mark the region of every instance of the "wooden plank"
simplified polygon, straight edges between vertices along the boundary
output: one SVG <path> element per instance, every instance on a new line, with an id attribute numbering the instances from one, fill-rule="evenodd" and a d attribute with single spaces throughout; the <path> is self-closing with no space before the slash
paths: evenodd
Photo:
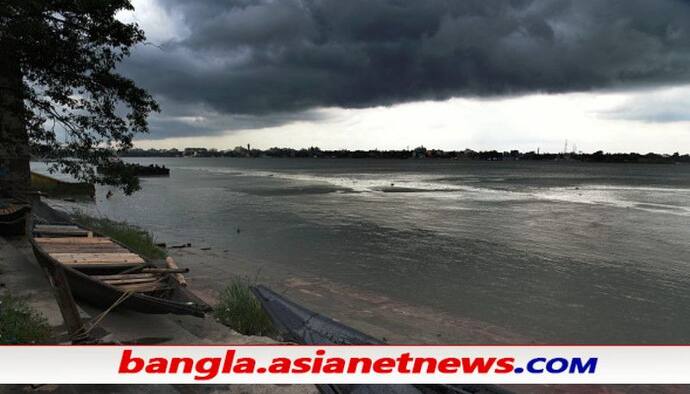
<path id="1" fill-rule="evenodd" d="M 123 254 L 128 251 L 107 250 L 97 249 L 85 249 L 83 250 L 77 250 L 79 251 L 71 250 L 64 250 L 50 251 L 48 252 L 50 255 L 59 254 L 57 255 L 76 254 L 105 254 L 109 253 L 116 254 Z"/>
<path id="2" fill-rule="evenodd" d="M 149 262 L 145 262 L 145 263 L 132 267 L 121 272 L 119 273 L 121 274 L 125 274 L 134 273 L 140 271 L 144 268 L 147 267 L 151 266 L 153 265 Z"/>
<path id="3" fill-rule="evenodd" d="M 107 258 L 105 259 L 124 257 L 122 258 L 137 257 L 141 258 L 141 257 L 131 252 L 117 253 L 100 252 L 92 253 L 68 252 L 64 253 L 52 253 L 51 256 L 56 257 L 67 257 L 79 259 L 83 258 L 86 259 Z"/>
<path id="4" fill-rule="evenodd" d="M 44 249 L 50 248 L 55 249 L 65 249 L 70 248 L 74 249 L 89 248 L 99 248 L 103 249 L 112 248 L 117 248 L 121 249 L 128 250 L 122 246 L 111 242 L 111 243 L 58 243 L 53 242 L 49 243 L 45 243 L 41 244 Z"/>
<path id="5" fill-rule="evenodd" d="M 92 261 L 70 260 L 65 260 L 63 261 L 58 261 L 62 264 L 68 265 L 74 268 L 94 268 L 99 267 L 122 268 L 126 268 L 140 264 L 136 261 Z"/>
<path id="6" fill-rule="evenodd" d="M 121 258 L 107 259 L 103 258 L 95 259 L 83 259 L 65 258 L 57 259 L 60 263 L 70 265 L 78 264 L 91 265 L 106 265 L 110 264 L 119 265 L 125 265 L 129 266 L 139 264 L 143 260 L 134 258 L 129 259 Z"/>
<path id="7" fill-rule="evenodd" d="M 112 262 L 92 263 L 89 262 L 85 263 L 61 263 L 76 269 L 123 269 L 139 265 L 136 263 L 116 263 Z"/>
<path id="8" fill-rule="evenodd" d="M 160 279 L 159 278 L 152 278 L 139 278 L 117 279 L 103 279 L 102 281 L 108 284 L 112 285 L 129 284 L 146 283 L 150 283 L 158 281 Z"/>
<path id="9" fill-rule="evenodd" d="M 42 248 L 49 254 L 56 253 L 126 253 L 131 252 L 124 248 L 120 247 L 116 245 L 64 245 L 66 246 L 58 245 L 48 245 Z"/>
<path id="10" fill-rule="evenodd" d="M 48 231 L 50 232 L 45 231 L 37 232 L 35 230 L 34 235 L 39 234 L 43 237 L 68 237 L 72 238 L 79 237 L 87 238 L 87 232 L 85 231 L 63 232 L 53 231 Z"/>
<path id="11" fill-rule="evenodd" d="M 115 287 L 119 287 L 138 288 L 158 287 L 158 288 L 167 286 L 169 284 L 159 281 L 155 282 L 144 283 L 126 284 L 122 284 Z"/>
<path id="12" fill-rule="evenodd" d="M 99 280 L 117 279 L 136 278 L 154 278 L 161 277 L 151 273 L 142 273 L 140 274 L 125 274 L 103 275 L 91 275 L 92 278 Z"/>
<path id="13" fill-rule="evenodd" d="M 106 237 L 83 237 L 79 236 L 75 237 L 65 236 L 58 237 L 46 236 L 35 236 L 34 239 L 40 242 L 47 243 L 104 243 L 113 242 L 110 238 Z"/>
<path id="14" fill-rule="evenodd" d="M 34 226 L 34 229 L 39 231 L 46 230 L 82 230 L 83 232 L 83 229 L 75 225 L 56 225 L 42 224 L 38 224 Z"/>
<path id="15" fill-rule="evenodd" d="M 70 237 L 74 238 L 76 237 L 83 238 L 87 237 L 88 232 L 84 230 L 79 230 L 77 231 L 34 231 L 34 236 L 45 237 Z"/>
<path id="16" fill-rule="evenodd" d="M 106 237 L 44 237 L 37 237 L 33 239 L 40 244 L 114 244 L 113 241 Z"/>
<path id="17" fill-rule="evenodd" d="M 52 243 L 41 245 L 45 248 L 49 248 L 64 249 L 72 248 L 74 250 L 78 250 L 90 248 L 97 249 L 118 249 L 122 250 L 129 251 L 129 249 L 113 243 L 78 243 L 74 244 L 66 243 L 68 244 Z"/>
<path id="18" fill-rule="evenodd" d="M 117 285 L 116 287 L 121 290 L 125 291 L 140 292 L 150 292 L 160 290 L 166 290 L 172 287 L 166 286 L 162 283 L 155 283 L 153 284 L 144 284 L 122 285 Z"/>
<path id="19" fill-rule="evenodd" d="M 54 226 L 38 225 L 34 227 L 34 233 L 47 234 L 60 234 L 76 236 L 87 236 L 89 233 L 89 231 L 75 226 Z"/>
<path id="20" fill-rule="evenodd" d="M 60 258 L 62 259 L 57 259 L 60 263 L 70 265 L 99 265 L 103 264 L 106 265 L 110 264 L 115 265 L 124 265 L 129 266 L 139 264 L 144 260 L 134 258 L 130 259 L 90 259 L 92 260 L 84 259 L 80 259 Z"/>
<path id="21" fill-rule="evenodd" d="M 166 264 L 169 269 L 174 270 L 179 270 L 178 266 L 172 257 L 168 256 L 166 259 Z M 181 286 L 186 287 L 187 283 L 182 273 L 175 273 L 174 276 L 176 280 Z"/>
<path id="22" fill-rule="evenodd" d="M 107 253 L 53 253 L 49 255 L 63 264 L 84 264 L 89 263 L 93 264 L 106 263 L 117 263 L 140 264 L 145 261 L 138 255 L 131 253 L 115 253 L 111 254 Z"/>
<path id="23" fill-rule="evenodd" d="M 51 242 L 46 243 L 40 243 L 45 248 L 76 248 L 74 249 L 82 248 L 118 248 L 124 248 L 124 247 L 115 243 L 111 242 L 99 242 L 91 243 L 87 242 L 83 243 L 73 243 L 69 242 L 65 243 Z M 88 239 L 87 237 L 83 239 Z"/>

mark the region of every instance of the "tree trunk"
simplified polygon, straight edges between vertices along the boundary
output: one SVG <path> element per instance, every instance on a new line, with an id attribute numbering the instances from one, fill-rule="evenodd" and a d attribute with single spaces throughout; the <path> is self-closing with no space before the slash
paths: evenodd
<path id="1" fill-rule="evenodd" d="M 25 122 L 22 88 L 22 76 L 19 61 L 4 53 L 0 58 L 0 196 L 26 198 L 30 183 L 30 169 L 29 165 L 30 155 L 27 130 Z"/>

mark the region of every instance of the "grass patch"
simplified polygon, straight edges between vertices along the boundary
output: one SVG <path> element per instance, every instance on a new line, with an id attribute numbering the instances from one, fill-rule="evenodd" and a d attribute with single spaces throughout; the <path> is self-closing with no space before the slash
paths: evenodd
<path id="1" fill-rule="evenodd" d="M 87 215 L 81 212 L 75 212 L 73 216 L 74 221 L 84 226 L 88 227 L 113 239 L 125 245 L 138 254 L 149 259 L 162 259 L 168 255 L 164 250 L 157 246 L 153 234 L 138 227 L 129 224 L 125 222 L 114 221 L 106 218 L 98 218 Z"/>
<path id="2" fill-rule="evenodd" d="M 262 308 L 260 303 L 254 296 L 249 289 L 250 283 L 248 279 L 244 278 L 235 278 L 224 290 L 220 296 L 219 302 L 214 309 L 214 316 L 222 323 L 240 333 L 246 335 L 270 336 L 274 334 L 275 330 L 269 317 Z"/>
<path id="3" fill-rule="evenodd" d="M 21 300 L 15 298 L 8 294 L 6 294 L 0 297 L 0 344 L 4 345 L 15 344 L 27 344 L 46 343 L 51 337 L 51 329 L 46 320 L 41 314 L 34 310 Z"/>

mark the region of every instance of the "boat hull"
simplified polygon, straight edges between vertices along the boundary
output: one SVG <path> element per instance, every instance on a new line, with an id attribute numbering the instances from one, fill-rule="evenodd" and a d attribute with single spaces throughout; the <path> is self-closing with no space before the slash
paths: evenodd
<path id="1" fill-rule="evenodd" d="M 383 344 L 381 340 L 377 339 L 320 314 L 314 312 L 299 305 L 263 286 L 259 285 L 250 288 L 280 332 L 288 339 L 297 343 L 313 345 L 326 344 L 348 345 Z"/>
<path id="2" fill-rule="evenodd" d="M 0 219 L 0 236 L 20 236 L 25 234 L 26 230 L 26 221 L 24 217 L 9 221 L 7 221 Z"/>
<path id="3" fill-rule="evenodd" d="M 188 290 L 178 285 L 168 278 L 170 285 L 174 286 L 175 300 L 161 298 L 138 293 L 133 293 L 118 305 L 121 307 L 143 313 L 156 314 L 176 314 L 203 317 L 211 308 Z M 123 296 L 123 291 L 98 281 L 79 271 L 59 263 L 46 254 L 38 245 L 32 242 L 35 255 L 41 265 L 62 265 L 71 290 L 75 298 L 94 306 L 102 308 L 107 308 L 111 306 Z M 200 304 L 205 306 L 199 307 Z M 191 302 L 193 305 L 187 304 Z"/>
<path id="4" fill-rule="evenodd" d="M 264 286 L 258 285 L 250 288 L 276 327 L 286 339 L 303 345 L 349 345 L 384 344 L 381 340 L 370 336 L 327 317 L 307 309 Z M 320 384 L 316 386 L 322 394 L 332 394 L 356 393 L 361 394 L 389 393 L 394 394 L 450 393 L 463 394 L 511 394 L 511 392 L 500 387 L 492 385 L 445 385 L 441 384 L 411 385 L 360 385 Z"/>
<path id="5" fill-rule="evenodd" d="M 111 267 L 106 264 L 101 264 L 93 268 L 76 268 L 67 264 L 63 264 L 55 259 L 37 242 L 35 236 L 41 232 L 32 231 L 31 244 L 38 263 L 47 270 L 58 266 L 62 267 L 69 284 L 72 294 L 81 301 L 100 308 L 108 308 L 123 297 L 126 291 L 91 276 L 95 275 L 106 275 L 121 272 L 122 268 Z M 188 289 L 180 284 L 172 275 L 169 274 L 162 279 L 161 283 L 165 285 L 165 297 L 155 294 L 149 294 L 138 292 L 129 293 L 125 299 L 117 306 L 143 313 L 158 314 L 169 314 L 167 313 L 204 317 L 212 308 Z M 62 217 L 45 205 L 38 205 L 38 211 L 45 211 L 55 218 Z M 70 221 L 61 220 L 57 225 L 75 225 Z M 126 246 L 113 240 L 109 240 L 125 249 L 129 250 Z M 96 235 L 100 234 L 82 226 L 78 226 Z"/>
<path id="6" fill-rule="evenodd" d="M 26 215 L 30 212 L 30 208 L 27 204 L 11 202 L 4 207 L 0 209 L 0 236 L 15 236 L 24 235 L 26 231 Z"/>

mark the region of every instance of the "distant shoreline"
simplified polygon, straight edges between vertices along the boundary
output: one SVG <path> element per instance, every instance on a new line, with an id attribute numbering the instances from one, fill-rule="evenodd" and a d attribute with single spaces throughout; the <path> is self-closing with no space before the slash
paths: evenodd
<path id="1" fill-rule="evenodd" d="M 327 159 L 372 159 L 395 160 L 424 159 L 470 161 L 572 161 L 598 163 L 674 164 L 685 163 L 690 163 L 690 155 L 648 153 L 644 154 L 636 153 L 606 153 L 599 151 L 592 153 L 556 153 L 520 152 L 516 150 L 499 152 L 495 150 L 487 151 L 475 151 L 467 149 L 460 151 L 446 151 L 421 147 L 410 150 L 390 150 L 386 151 L 374 150 L 322 150 L 314 147 L 307 149 L 275 148 L 265 150 L 253 149 L 249 147 L 237 147 L 231 150 L 220 150 L 201 148 L 186 148 L 185 150 L 135 149 L 120 153 L 120 157 L 136 158 L 167 157 L 188 157 L 199 158 L 220 157 L 243 158 L 294 158 Z"/>

